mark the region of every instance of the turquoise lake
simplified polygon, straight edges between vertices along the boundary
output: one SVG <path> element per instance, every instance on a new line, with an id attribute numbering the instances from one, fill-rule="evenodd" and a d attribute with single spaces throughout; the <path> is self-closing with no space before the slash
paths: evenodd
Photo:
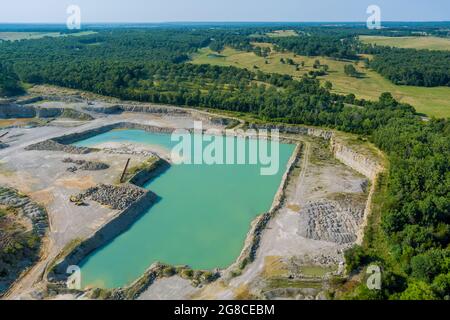
<path id="1" fill-rule="evenodd" d="M 81 263 L 83 286 L 96 286 L 106 288 L 121 287 L 131 283 L 143 274 L 153 262 L 159 261 L 173 265 L 188 265 L 195 269 L 204 269 L 225 268 L 232 264 L 240 254 L 251 223 L 257 216 L 269 210 L 286 169 L 287 164 L 295 148 L 293 144 L 280 144 L 279 153 L 279 169 L 277 175 L 265 176 L 260 174 L 261 165 L 244 164 L 226 165 L 173 165 L 164 173 L 144 186 L 162 198 L 138 219 L 130 228 L 105 246 L 95 251 Z M 114 130 L 76 143 L 76 145 L 90 147 L 107 142 L 136 142 L 165 148 L 171 150 L 178 142 L 172 142 L 169 134 L 151 133 L 139 130 Z M 218 136 L 213 139 L 224 139 L 244 140 L 247 148 L 249 144 L 248 139 Z"/>

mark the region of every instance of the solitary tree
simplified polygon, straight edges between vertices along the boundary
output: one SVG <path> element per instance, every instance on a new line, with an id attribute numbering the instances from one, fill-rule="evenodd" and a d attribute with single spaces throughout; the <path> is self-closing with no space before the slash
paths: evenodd
<path id="1" fill-rule="evenodd" d="M 357 77 L 358 75 L 358 73 L 355 67 L 351 64 L 347 64 L 346 66 L 345 64 L 344 70 L 345 74 L 352 77 Z"/>
<path id="2" fill-rule="evenodd" d="M 315 60 L 313 67 L 314 68 L 316 69 L 320 67 L 321 65 L 320 60 Z"/>

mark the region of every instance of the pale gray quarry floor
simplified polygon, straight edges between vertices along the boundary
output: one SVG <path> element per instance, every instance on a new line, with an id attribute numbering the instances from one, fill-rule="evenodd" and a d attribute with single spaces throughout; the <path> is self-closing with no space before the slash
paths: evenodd
<path id="1" fill-rule="evenodd" d="M 183 279 L 178 276 L 172 276 L 174 277 L 159 279 L 152 285 L 142 294 L 140 296 L 137 300 L 183 300 L 190 299 L 190 297 L 200 290 L 192 286 L 190 281 Z"/>

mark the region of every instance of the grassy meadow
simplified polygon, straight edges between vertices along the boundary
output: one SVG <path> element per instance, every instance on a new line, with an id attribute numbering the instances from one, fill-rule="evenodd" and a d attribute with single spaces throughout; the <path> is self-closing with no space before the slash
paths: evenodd
<path id="1" fill-rule="evenodd" d="M 297 32 L 293 30 L 279 30 L 271 32 L 270 32 L 266 34 L 267 36 L 275 38 L 281 37 L 285 37 L 298 36 Z"/>
<path id="2" fill-rule="evenodd" d="M 341 61 L 325 57 L 313 57 L 299 56 L 289 52 L 281 53 L 273 50 L 268 58 L 258 56 L 252 52 L 245 52 L 226 47 L 221 53 L 214 52 L 207 48 L 203 48 L 192 57 L 192 63 L 199 64 L 209 64 L 223 66 L 234 66 L 255 71 L 260 70 L 267 73 L 289 74 L 295 78 L 299 78 L 313 69 L 313 63 L 318 59 L 323 64 L 327 64 L 329 68 L 328 75 L 318 78 L 322 81 L 330 81 L 333 85 L 333 92 L 344 94 L 354 93 L 357 97 L 369 100 L 376 100 L 384 92 L 390 92 L 400 101 L 413 105 L 418 112 L 437 117 L 450 117 L 450 87 L 441 87 L 431 88 L 408 86 L 397 86 L 376 72 L 366 68 L 362 62 L 356 64 L 352 61 Z M 360 78 L 349 77 L 344 72 L 344 66 L 349 63 L 353 63 L 361 74 Z M 305 66 L 297 71 L 295 66 L 284 64 L 279 60 L 289 58 L 298 63 L 304 62 Z M 267 43 L 255 43 L 255 45 L 273 47 Z"/>
<path id="3" fill-rule="evenodd" d="M 430 36 L 420 36 L 398 37 L 376 36 L 359 36 L 360 40 L 365 43 L 376 44 L 382 46 L 386 46 L 404 48 L 422 49 L 439 50 L 450 50 L 450 39 Z"/>
<path id="4" fill-rule="evenodd" d="M 61 32 L 0 32 L 0 40 L 9 41 L 16 41 L 25 40 L 40 39 L 46 37 L 57 37 L 64 36 L 66 35 L 59 33 Z M 85 32 L 81 32 L 70 34 L 72 36 L 83 36 L 93 34 L 96 32 L 88 31 L 83 31 Z"/>

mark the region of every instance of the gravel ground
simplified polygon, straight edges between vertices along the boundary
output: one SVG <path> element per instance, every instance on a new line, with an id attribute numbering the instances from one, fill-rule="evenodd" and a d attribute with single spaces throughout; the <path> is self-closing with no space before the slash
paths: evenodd
<path id="1" fill-rule="evenodd" d="M 60 151 L 73 154 L 86 154 L 91 152 L 91 148 L 82 147 L 78 147 L 70 145 L 66 145 L 62 144 L 50 139 L 50 140 L 45 141 L 26 147 L 25 150 L 30 151 Z"/>
<path id="2" fill-rule="evenodd" d="M 97 202 L 101 204 L 109 207 L 115 210 L 124 210 L 145 194 L 145 190 L 130 184 L 127 184 L 119 186 L 107 185 L 102 184 L 95 187 L 90 188 L 85 192 L 76 197 L 81 200 L 85 199 L 89 199 Z"/>
<path id="3" fill-rule="evenodd" d="M 66 158 L 61 162 L 66 163 L 70 163 L 80 166 L 78 167 L 74 166 L 69 168 L 74 168 L 76 169 L 72 171 L 77 171 L 78 169 L 88 171 L 92 171 L 105 170 L 109 168 L 109 165 L 105 163 L 101 162 L 97 162 L 84 160 L 77 160 L 70 158 Z"/>

